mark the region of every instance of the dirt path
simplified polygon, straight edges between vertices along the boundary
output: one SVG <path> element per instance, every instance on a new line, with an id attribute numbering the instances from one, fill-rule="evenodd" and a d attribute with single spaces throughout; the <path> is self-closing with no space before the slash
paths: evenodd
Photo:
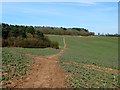
<path id="1" fill-rule="evenodd" d="M 33 64 L 31 67 L 32 67 L 31 69 L 23 79 L 16 83 L 18 84 L 14 85 L 15 88 L 64 88 L 66 87 L 65 82 L 66 75 L 63 69 L 61 69 L 60 65 L 58 63 L 58 56 L 62 54 L 65 48 L 66 48 L 65 37 L 63 37 L 64 46 L 62 50 L 57 54 L 46 56 L 38 56 L 34 57 Z"/>
<path id="2" fill-rule="evenodd" d="M 63 37 L 64 49 L 67 47 L 64 35 Z"/>
<path id="3" fill-rule="evenodd" d="M 92 69 L 104 72 L 111 73 L 120 73 L 120 70 L 116 69 L 109 68 L 97 66 L 96 65 L 84 64 L 83 67 L 88 68 L 92 68 Z"/>
<path id="4" fill-rule="evenodd" d="M 63 53 L 67 46 L 66 43 L 65 38 L 63 35 L 63 40 L 64 46 L 58 54 L 51 55 L 45 56 L 33 56 L 34 58 L 31 70 L 20 80 L 18 81 L 14 81 L 17 83 L 13 83 L 12 87 L 17 88 L 65 88 L 66 86 L 65 80 L 67 75 L 66 74 L 65 72 L 61 67 L 58 62 L 60 61 L 58 59 L 59 55 L 63 54 Z M 99 71 L 109 72 L 116 73 L 117 71 L 112 69 L 106 68 L 90 65 L 85 64 L 84 66 L 83 64 L 83 67 L 90 68 L 92 68 Z M 77 64 L 77 63 L 72 62 L 72 64 L 78 65 Z M 69 62 L 68 64 L 70 64 Z"/>
<path id="5" fill-rule="evenodd" d="M 104 67 L 91 64 L 84 64 L 73 62 L 64 62 L 64 64 L 71 64 L 78 67 L 81 66 L 83 66 L 85 68 L 89 68 L 99 71 L 110 73 L 120 73 L 120 70 L 111 68 L 108 68 Z"/>

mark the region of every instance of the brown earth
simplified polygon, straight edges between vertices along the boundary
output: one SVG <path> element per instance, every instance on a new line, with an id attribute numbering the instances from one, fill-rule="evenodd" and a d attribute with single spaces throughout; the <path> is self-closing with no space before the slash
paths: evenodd
<path id="1" fill-rule="evenodd" d="M 109 68 L 97 66 L 95 65 L 84 64 L 83 67 L 87 68 L 91 68 L 99 71 L 110 73 L 120 73 L 120 70 L 116 69 Z"/>
<path id="2" fill-rule="evenodd" d="M 62 68 L 60 66 L 58 62 L 59 62 L 58 59 L 59 55 L 61 55 L 66 47 L 65 38 L 63 37 L 64 46 L 61 51 L 57 54 L 45 56 L 35 56 L 31 55 L 32 57 L 34 57 L 33 64 L 31 65 L 31 69 L 26 75 L 21 78 L 23 79 L 16 81 L 14 81 L 13 86 L 11 83 L 10 87 L 19 88 L 65 88 L 66 86 L 65 80 L 67 75 L 66 74 Z M 30 54 L 28 54 L 29 56 L 30 56 Z"/>
<path id="3" fill-rule="evenodd" d="M 39 57 L 35 57 L 32 67 L 32 68 L 28 74 L 26 76 L 23 81 L 22 81 L 15 86 L 17 88 L 64 88 L 65 86 L 65 74 L 64 72 L 58 64 L 58 60 L 56 55 L 49 55 L 51 56 Z"/>
<path id="4" fill-rule="evenodd" d="M 110 73 L 120 73 L 120 70 L 111 68 L 107 68 L 105 67 L 99 66 L 92 64 L 86 64 L 78 63 L 71 61 L 73 62 L 64 62 L 64 64 L 71 64 L 75 66 L 79 66 L 77 67 L 82 66 L 85 68 L 90 68 L 98 71 Z"/>

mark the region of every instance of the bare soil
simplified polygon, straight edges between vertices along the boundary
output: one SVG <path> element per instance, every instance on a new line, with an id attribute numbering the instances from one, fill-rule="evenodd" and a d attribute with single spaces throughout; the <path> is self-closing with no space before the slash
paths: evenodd
<path id="1" fill-rule="evenodd" d="M 57 55 L 49 55 L 51 56 L 39 57 L 35 57 L 34 60 L 33 64 L 31 69 L 24 78 L 23 80 L 18 83 L 17 84 L 15 87 L 16 88 L 64 88 L 66 87 L 65 82 L 65 73 L 61 68 L 58 63 L 58 60 Z"/>
<path id="2" fill-rule="evenodd" d="M 86 68 L 90 68 L 100 71 L 110 73 L 120 73 L 120 70 L 116 69 L 109 68 L 97 66 L 96 65 L 84 64 L 83 66 Z"/>
<path id="3" fill-rule="evenodd" d="M 28 73 L 19 80 L 14 80 L 10 82 L 10 86 L 8 87 L 21 88 L 65 88 L 66 86 L 65 80 L 67 75 L 66 74 L 62 68 L 60 66 L 58 62 L 59 62 L 58 59 L 59 55 L 61 55 L 66 47 L 65 38 L 63 37 L 64 46 L 58 54 L 51 55 L 45 56 L 33 56 L 33 55 L 31 56 L 35 59 L 33 59 L 33 64 L 32 62 L 31 69 L 27 72 Z M 29 54 L 28 54 L 29 56 L 31 55 Z"/>
<path id="4" fill-rule="evenodd" d="M 75 66 L 79 66 L 77 67 L 82 66 L 85 68 L 90 68 L 98 71 L 110 73 L 120 73 L 120 70 L 111 68 L 107 68 L 105 67 L 99 66 L 92 64 L 84 64 L 73 62 L 63 62 L 66 64 L 71 64 Z"/>

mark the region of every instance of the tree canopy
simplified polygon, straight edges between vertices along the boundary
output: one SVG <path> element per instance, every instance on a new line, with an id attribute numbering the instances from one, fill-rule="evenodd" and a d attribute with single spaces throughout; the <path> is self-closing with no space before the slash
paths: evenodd
<path id="1" fill-rule="evenodd" d="M 34 27 L 36 31 L 37 30 L 38 30 L 45 34 L 49 34 L 60 35 L 74 35 L 87 36 L 93 36 L 94 34 L 94 32 L 90 32 L 86 29 L 82 28 L 72 28 L 58 27 L 47 27 L 36 26 Z"/>
<path id="2" fill-rule="evenodd" d="M 33 26 L 25 26 L 15 25 L 11 25 L 3 23 L 2 24 L 2 46 L 4 47 L 8 46 L 17 47 L 22 47 L 27 48 L 27 47 L 31 48 L 35 47 L 36 48 L 43 48 L 50 47 L 58 49 L 59 47 L 58 43 L 56 42 L 54 42 L 50 40 L 45 36 L 44 35 L 41 31 L 37 30 L 35 30 Z"/>

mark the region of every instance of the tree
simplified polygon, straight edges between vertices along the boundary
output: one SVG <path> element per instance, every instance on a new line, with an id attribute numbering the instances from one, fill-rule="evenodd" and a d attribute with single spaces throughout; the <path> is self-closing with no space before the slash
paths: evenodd
<path id="1" fill-rule="evenodd" d="M 39 31 L 38 31 L 35 33 L 39 36 L 37 37 L 44 37 L 43 33 L 42 33 Z"/>
<path id="2" fill-rule="evenodd" d="M 100 33 L 98 33 L 98 36 L 100 36 Z"/>
<path id="3" fill-rule="evenodd" d="M 53 44 L 55 48 L 56 47 L 57 49 L 57 44 L 56 44 L 50 40 L 46 37 L 44 35 L 41 31 L 37 30 L 36 30 L 31 26 L 26 26 L 12 25 L 4 24 L 3 22 L 2 27 L 2 43 L 3 41 L 2 46 L 5 47 L 7 46 L 18 47 L 31 48 L 35 47 L 33 48 L 39 48 L 37 47 L 42 48 L 51 47 L 51 44 Z M 50 29 L 49 27 L 48 29 Z"/>

